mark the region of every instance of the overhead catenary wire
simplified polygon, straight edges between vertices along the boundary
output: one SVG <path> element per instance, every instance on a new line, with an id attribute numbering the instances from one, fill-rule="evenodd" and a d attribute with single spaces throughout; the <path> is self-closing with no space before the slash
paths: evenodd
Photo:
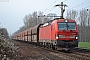
<path id="1" fill-rule="evenodd" d="M 90 5 L 88 6 L 87 6 L 76 11 L 79 11 L 83 9 L 90 9 L 87 7 L 90 7 Z"/>
<path id="2" fill-rule="evenodd" d="M 87 6 L 84 8 L 90 7 L 90 5 L 88 6 Z"/>
<path id="3" fill-rule="evenodd" d="M 68 6 L 66 6 L 70 9 L 68 10 L 73 10 Z"/>
<path id="4" fill-rule="evenodd" d="M 84 5 L 90 3 L 90 2 L 87 2 L 90 0 L 87 0 L 71 8 L 68 6 L 66 6 L 70 9 L 68 10 L 72 10 L 74 8 Z M 54 7 L 53 7 L 49 9 L 49 7 L 53 5 L 57 0 L 55 0 L 53 4 L 52 4 L 47 8 L 44 10 L 45 14 L 50 12 L 50 11 L 54 10 Z M 66 0 L 62 1 L 64 2 L 68 1 Z"/>
<path id="5" fill-rule="evenodd" d="M 86 4 L 90 3 L 90 2 L 87 2 L 90 0 L 87 0 L 71 8 L 68 6 L 66 6 L 70 9 L 68 10 L 73 10 L 73 9 L 81 6 Z M 90 7 L 88 6 L 84 8 Z M 82 9 L 82 8 L 81 7 L 81 9 Z"/>
<path id="6" fill-rule="evenodd" d="M 90 5 L 83 7 L 83 9 L 87 9 L 85 8 L 90 7 Z M 85 4 L 87 4 L 90 3 L 89 1 L 88 3 Z"/>
<path id="7" fill-rule="evenodd" d="M 90 5 L 83 7 L 76 11 L 79 11 L 83 9 L 89 9 L 90 7 Z M 89 1 L 87 4 L 90 3 Z"/>
<path id="8" fill-rule="evenodd" d="M 55 3 L 56 3 L 57 0 L 55 0 L 55 2 L 50 5 L 50 6 L 44 10 L 44 12 L 47 11 L 45 14 L 50 12 L 50 11 L 54 10 L 55 6 L 51 7 L 53 8 L 48 9 L 48 8 Z M 63 2 L 64 2 L 68 0 L 64 0 Z"/>
<path id="9" fill-rule="evenodd" d="M 75 6 L 71 8 L 69 6 L 67 7 L 71 10 L 74 8 L 81 6 L 83 3 L 83 5 L 88 3 L 86 3 L 86 2 L 90 3 L 88 1 L 90 0 L 87 0 L 83 2 L 78 5 Z M 49 12 L 52 11 L 53 7 L 49 9 L 49 7 L 53 5 L 57 0 L 55 0 L 54 3 L 53 3 L 42 12 L 49 11 Z M 62 1 L 64 2 L 68 1 L 66 0 Z"/>
<path id="10" fill-rule="evenodd" d="M 64 2 L 68 1 L 66 0 L 62 1 Z"/>
<path id="11" fill-rule="evenodd" d="M 54 10 L 55 7 L 52 8 L 45 13 L 46 14 L 53 10 Z"/>
<path id="12" fill-rule="evenodd" d="M 71 8 L 71 9 L 81 6 L 88 3 L 86 3 L 86 2 L 90 3 L 88 1 L 90 0 L 87 0 L 83 2 Z"/>
<path id="13" fill-rule="evenodd" d="M 51 6 L 55 3 L 56 3 L 57 0 L 55 0 L 52 4 L 47 7 L 43 12 L 47 11 L 48 9 L 49 11 L 50 6 Z"/>

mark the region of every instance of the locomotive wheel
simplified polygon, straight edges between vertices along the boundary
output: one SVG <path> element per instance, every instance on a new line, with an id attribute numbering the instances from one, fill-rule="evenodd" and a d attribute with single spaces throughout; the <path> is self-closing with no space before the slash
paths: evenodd
<path id="1" fill-rule="evenodd" d="M 40 44 L 41 48 L 43 45 L 43 43 L 41 41 Z"/>
<path id="2" fill-rule="evenodd" d="M 52 48 L 50 49 L 53 49 L 53 45 L 52 42 L 50 47 Z"/>
<path id="3" fill-rule="evenodd" d="M 49 50 L 51 48 L 51 44 L 49 42 L 48 44 Z"/>
<path id="4" fill-rule="evenodd" d="M 44 49 L 46 47 L 46 43 L 44 41 Z"/>
<path id="5" fill-rule="evenodd" d="M 50 49 L 52 49 L 52 44 L 50 42 Z"/>
<path id="6" fill-rule="evenodd" d="M 46 42 L 46 47 L 49 48 L 49 44 L 47 43 Z"/>
<path id="7" fill-rule="evenodd" d="M 57 50 L 57 49 L 56 45 L 53 45 L 53 50 Z"/>
<path id="8" fill-rule="evenodd" d="M 40 43 L 38 41 L 37 46 L 40 46 Z"/>

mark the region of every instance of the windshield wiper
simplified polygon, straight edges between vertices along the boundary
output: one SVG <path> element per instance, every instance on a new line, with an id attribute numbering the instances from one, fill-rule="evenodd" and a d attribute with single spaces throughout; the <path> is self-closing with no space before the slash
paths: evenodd
<path id="1" fill-rule="evenodd" d="M 70 27 L 68 26 L 66 27 L 70 29 L 70 31 L 72 31 Z"/>
<path id="2" fill-rule="evenodd" d="M 64 32 L 67 28 L 68 31 L 69 28 L 71 32 L 72 31 L 70 27 L 69 27 L 67 23 L 66 26 L 63 30 Z"/>
<path id="3" fill-rule="evenodd" d="M 67 27 L 66 27 L 62 30 L 65 31 Z"/>

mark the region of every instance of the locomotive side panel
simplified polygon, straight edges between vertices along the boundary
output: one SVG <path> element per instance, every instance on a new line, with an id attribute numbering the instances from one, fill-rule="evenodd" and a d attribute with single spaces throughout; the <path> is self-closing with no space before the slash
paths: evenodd
<path id="1" fill-rule="evenodd" d="M 42 40 L 51 40 L 52 39 L 51 36 L 51 25 L 43 27 L 42 26 L 39 30 L 39 39 L 42 43 Z"/>
<path id="2" fill-rule="evenodd" d="M 51 27 L 51 32 L 52 40 L 56 40 L 56 36 L 57 30 L 57 21 L 56 20 L 52 22 Z"/>

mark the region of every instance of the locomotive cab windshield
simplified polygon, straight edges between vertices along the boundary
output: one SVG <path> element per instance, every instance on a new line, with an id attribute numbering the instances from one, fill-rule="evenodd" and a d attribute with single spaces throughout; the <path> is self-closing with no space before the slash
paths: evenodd
<path id="1" fill-rule="evenodd" d="M 58 30 L 76 30 L 76 23 L 74 22 L 58 22 Z"/>

